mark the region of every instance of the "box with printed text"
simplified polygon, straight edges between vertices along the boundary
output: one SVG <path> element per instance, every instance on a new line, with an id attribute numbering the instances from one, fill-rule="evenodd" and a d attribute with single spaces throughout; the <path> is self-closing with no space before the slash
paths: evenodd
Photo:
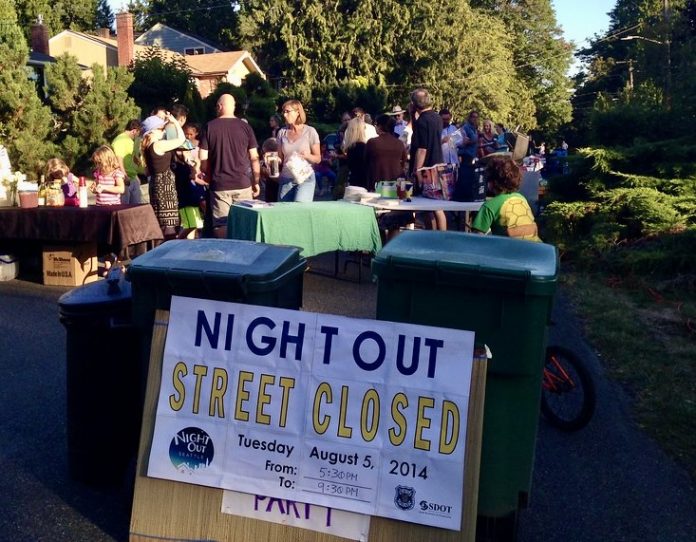
<path id="1" fill-rule="evenodd" d="M 98 276 L 98 267 L 96 243 L 82 243 L 77 245 L 67 246 L 43 246 L 43 283 L 47 285 L 72 286 L 79 286 L 97 280 Z"/>

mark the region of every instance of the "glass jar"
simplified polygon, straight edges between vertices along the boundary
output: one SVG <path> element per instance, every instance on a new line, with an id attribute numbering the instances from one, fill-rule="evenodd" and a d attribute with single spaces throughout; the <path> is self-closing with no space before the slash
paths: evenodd
<path id="1" fill-rule="evenodd" d="M 56 207 L 64 205 L 65 201 L 63 190 L 62 190 L 60 181 L 48 184 L 46 188 L 46 206 L 54 206 Z"/>

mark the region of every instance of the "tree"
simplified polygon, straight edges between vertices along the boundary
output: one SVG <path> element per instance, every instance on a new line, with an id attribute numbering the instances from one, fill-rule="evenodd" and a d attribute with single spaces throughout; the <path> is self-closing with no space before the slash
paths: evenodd
<path id="1" fill-rule="evenodd" d="M 0 137 L 7 148 L 11 160 L 14 167 L 26 173 L 32 173 L 38 178 L 44 162 L 54 150 L 50 139 L 53 123 L 49 109 L 42 104 L 38 97 L 34 83 L 27 78 L 26 64 L 28 57 L 28 46 L 18 22 L 13 0 L 0 0 L 0 12 L 3 18 L 3 23 L 0 27 Z"/>
<path id="2" fill-rule="evenodd" d="M 115 17 L 110 5 L 109 6 L 108 0 L 98 0 L 96 15 L 95 20 L 95 28 L 113 28 L 115 20 Z"/>
<path id="3" fill-rule="evenodd" d="M 558 26 L 553 8 L 550 0 L 475 0 L 472 5 L 483 8 L 495 18 L 502 20 L 506 27 L 515 67 L 519 79 L 530 94 L 536 110 L 535 117 L 539 130 L 551 134 L 557 131 L 560 126 L 571 120 L 571 107 L 569 91 L 571 83 L 566 75 L 572 59 L 572 45 L 564 40 L 561 30 Z"/>
<path id="4" fill-rule="evenodd" d="M 133 18 L 134 32 L 144 32 L 150 28 L 148 25 L 148 20 L 149 0 L 129 0 L 127 7 L 128 11 L 132 14 Z"/>
<path id="5" fill-rule="evenodd" d="M 228 49 L 237 49 L 236 35 L 237 17 L 236 7 L 239 3 L 229 0 L 132 0 L 129 4 L 129 10 L 134 13 L 137 24 L 143 31 L 157 23 L 162 23 L 177 30 L 198 36 Z"/>
<path id="6" fill-rule="evenodd" d="M 388 79 L 389 83 L 401 85 L 401 94 L 419 86 L 424 86 L 430 90 L 437 106 L 447 106 L 458 118 L 463 118 L 470 109 L 476 109 L 500 122 L 534 127 L 533 107 L 529 100 L 529 94 L 523 91 L 517 81 L 511 55 L 506 46 L 506 31 L 502 23 L 491 15 L 471 9 L 467 4 L 456 0 L 449 0 L 436 6 L 413 0 L 402 4 L 409 9 L 402 16 L 404 27 L 398 39 L 394 57 L 390 62 L 392 71 Z"/>
<path id="7" fill-rule="evenodd" d="M 153 107 L 159 105 L 169 105 L 176 102 L 182 102 L 185 96 L 190 96 L 198 91 L 193 86 L 190 69 L 182 56 L 168 56 L 159 48 L 149 48 L 146 53 L 137 56 L 134 61 L 132 70 L 133 82 L 129 90 L 129 94 L 142 110 L 144 114 L 148 114 Z"/>
<path id="8" fill-rule="evenodd" d="M 481 107 L 501 120 L 508 121 L 521 116 L 528 125 L 532 121 L 527 93 L 510 94 L 517 86 L 510 56 L 506 49 L 504 27 L 491 16 L 472 11 L 466 3 L 458 0 L 443 0 L 436 6 L 414 0 L 296 0 L 291 2 L 250 0 L 241 4 L 239 23 L 240 40 L 245 48 L 252 50 L 271 78 L 282 82 L 283 92 L 305 100 L 321 96 L 320 111 L 327 117 L 335 117 L 343 96 L 360 93 L 375 104 L 404 102 L 411 90 L 424 85 L 430 90 L 439 106 L 446 105 L 462 116 L 469 107 Z M 520 114 L 515 111 L 516 104 L 521 103 Z"/>
<path id="9" fill-rule="evenodd" d="M 39 15 L 43 18 L 44 24 L 48 27 L 50 35 L 54 35 L 66 29 L 70 29 L 78 31 L 89 31 L 95 28 L 95 24 L 98 0 L 74 0 L 66 1 L 44 0 L 15 0 L 19 23 L 25 34 L 29 35 L 30 27 L 37 19 Z"/>
<path id="10" fill-rule="evenodd" d="M 632 126 L 631 136 L 652 139 L 662 137 L 665 131 L 682 122 L 690 122 L 696 111 L 696 78 L 692 68 L 696 47 L 696 39 L 692 15 L 695 11 L 693 0 L 618 0 L 611 13 L 608 33 L 596 37 L 588 47 L 578 54 L 586 66 L 576 81 L 577 92 L 573 102 L 577 117 L 582 120 L 586 137 L 599 137 L 603 140 L 615 140 L 627 124 Z M 654 116 L 656 110 L 660 112 L 662 122 L 648 126 L 642 118 L 646 115 Z M 655 97 L 662 101 L 662 105 L 655 105 Z"/>
<path id="11" fill-rule="evenodd" d="M 133 80 L 132 76 L 123 68 L 109 68 L 105 76 L 103 68 L 95 64 L 92 68 L 92 77 L 88 79 L 83 78 L 75 57 L 64 55 L 57 60 L 56 64 L 48 68 L 49 82 L 48 100 L 55 113 L 58 132 L 57 142 L 62 157 L 78 171 L 83 170 L 88 166 L 90 156 L 96 147 L 109 142 L 123 130 L 128 120 L 139 117 L 139 112 L 136 105 L 126 92 Z"/>
<path id="12" fill-rule="evenodd" d="M 85 97 L 89 90 L 88 82 L 82 76 L 82 71 L 77 62 L 76 58 L 71 56 L 66 53 L 57 59 L 55 64 L 48 65 L 46 69 L 47 80 L 50 82 L 47 94 L 47 100 L 56 117 L 56 126 L 59 134 L 67 135 L 73 132 L 72 125 L 74 114 L 81 106 Z M 63 138 L 59 135 L 59 141 Z"/>

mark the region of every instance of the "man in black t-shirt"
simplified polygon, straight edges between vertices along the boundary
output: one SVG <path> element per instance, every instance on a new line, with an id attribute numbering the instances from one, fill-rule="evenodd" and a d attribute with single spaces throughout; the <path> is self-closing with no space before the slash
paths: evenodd
<path id="1" fill-rule="evenodd" d="M 443 158 L 441 140 L 442 120 L 438 113 L 433 110 L 429 93 L 424 89 L 416 89 L 411 94 L 411 103 L 415 111 L 415 119 L 413 123 L 413 132 L 410 149 L 410 173 L 415 176 L 418 169 L 443 163 Z M 445 214 L 442 210 L 431 213 L 424 213 L 424 224 L 427 229 L 436 229 L 444 231 L 448 228 Z"/>
<path id="2" fill-rule="evenodd" d="M 411 143 L 411 173 L 422 167 L 427 167 L 443 163 L 441 140 L 442 122 L 441 118 L 432 108 L 431 99 L 428 92 L 424 89 L 417 89 L 411 93 L 411 101 L 416 111 L 416 119 L 413 123 L 413 133 Z"/>
<path id="3" fill-rule="evenodd" d="M 199 157 L 201 161 L 201 169 L 210 185 L 209 198 L 209 212 L 212 216 L 212 226 L 215 237 L 226 237 L 227 219 L 232 203 L 242 200 L 250 200 L 259 195 L 260 165 L 255 135 L 249 124 L 234 116 L 235 100 L 230 94 L 223 94 L 217 102 L 218 118 L 209 122 L 200 139 L 199 148 Z"/>

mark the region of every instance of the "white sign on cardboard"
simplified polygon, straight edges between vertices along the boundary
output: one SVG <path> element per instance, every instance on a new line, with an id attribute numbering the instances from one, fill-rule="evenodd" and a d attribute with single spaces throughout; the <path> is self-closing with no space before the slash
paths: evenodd
<path id="1" fill-rule="evenodd" d="M 458 530 L 461 518 L 465 441 L 474 336 L 472 332 L 187 298 L 173 297 L 163 361 L 162 378 L 148 471 L 149 476 L 245 492 Z"/>
<path id="2" fill-rule="evenodd" d="M 222 513 L 231 514 L 320 532 L 362 542 L 367 542 L 370 523 L 370 516 L 306 503 L 302 503 L 289 500 L 232 491 L 223 491 Z"/>

